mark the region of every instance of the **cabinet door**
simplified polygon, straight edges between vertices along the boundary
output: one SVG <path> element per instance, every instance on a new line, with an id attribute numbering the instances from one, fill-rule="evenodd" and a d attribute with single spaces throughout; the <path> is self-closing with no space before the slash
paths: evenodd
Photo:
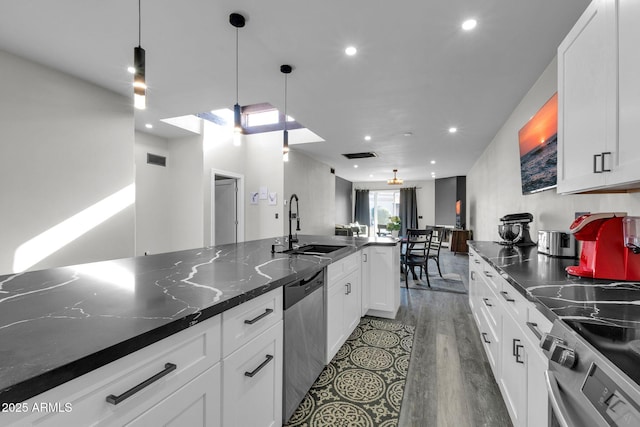
<path id="1" fill-rule="evenodd" d="M 395 272 L 393 256 L 393 247 L 379 246 L 371 246 L 369 249 L 369 279 L 367 284 L 369 287 L 369 306 L 371 310 L 375 310 L 393 312 L 397 310 L 394 306 L 395 281 L 392 276 Z M 397 290 L 399 293 L 399 285 Z"/>
<path id="2" fill-rule="evenodd" d="M 140 427 L 155 426 L 178 427 L 186 426 L 195 427 L 221 427 L 221 371 L 219 363 L 197 377 L 150 409 L 139 416 L 131 422 L 123 425 L 130 427 Z"/>
<path id="3" fill-rule="evenodd" d="M 345 299 L 344 308 L 345 312 L 344 316 L 345 324 L 344 322 L 345 335 L 350 335 L 352 331 L 356 328 L 359 323 L 361 316 L 361 280 L 360 271 L 356 270 L 349 275 L 345 280 Z"/>
<path id="4" fill-rule="evenodd" d="M 369 284 L 370 280 L 369 261 L 370 254 L 369 248 L 364 248 L 362 251 L 361 286 L 361 316 L 364 316 L 370 308 L 370 288 Z"/>
<path id="5" fill-rule="evenodd" d="M 525 343 L 525 339 L 516 322 L 506 312 L 502 317 L 502 341 L 500 362 L 501 364 L 500 383 L 506 405 L 515 426 L 525 426 L 527 414 L 527 372 Z"/>
<path id="6" fill-rule="evenodd" d="M 269 427 L 280 426 L 282 422 L 282 379 L 283 375 L 282 366 L 283 322 L 281 321 L 267 331 L 236 351 L 231 355 L 223 360 L 223 426 L 228 427 Z"/>
<path id="7" fill-rule="evenodd" d="M 544 355 L 539 347 L 538 343 L 533 343 L 527 340 L 526 344 L 527 366 L 527 427 L 547 427 L 549 415 L 549 403 L 544 374 L 548 367 L 548 360 Z"/>
<path id="8" fill-rule="evenodd" d="M 638 134 L 638 125 L 640 121 L 640 56 L 638 52 L 638 41 L 640 41 L 640 27 L 637 22 L 640 17 L 640 1 L 618 1 L 618 12 L 617 16 L 618 28 L 618 68 L 619 90 L 619 109 L 618 150 L 612 150 L 612 160 L 616 163 L 612 168 L 612 172 L 608 178 L 612 184 L 623 184 L 640 180 L 638 173 L 640 169 L 640 138 Z"/>
<path id="9" fill-rule="evenodd" d="M 345 321 L 344 315 L 345 311 L 344 307 L 346 288 L 340 281 L 328 288 L 327 294 L 326 311 L 327 315 L 326 319 L 327 325 L 327 356 L 325 362 L 329 363 L 340 347 L 346 338 L 344 325 Z"/>
<path id="10" fill-rule="evenodd" d="M 594 157 L 608 151 L 617 139 L 617 113 L 615 56 L 616 44 L 615 18 L 612 1 L 594 0 L 588 7 L 558 49 L 558 192 L 575 192 L 604 186 L 607 173 L 594 173 L 594 165 L 597 170 L 601 170 L 600 157 Z"/>

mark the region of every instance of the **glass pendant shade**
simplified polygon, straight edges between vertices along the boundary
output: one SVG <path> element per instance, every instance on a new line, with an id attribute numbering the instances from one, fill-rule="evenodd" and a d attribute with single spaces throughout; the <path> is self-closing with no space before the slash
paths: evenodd
<path id="1" fill-rule="evenodd" d="M 289 153 L 288 134 L 288 130 L 285 129 L 283 135 L 283 161 L 287 162 L 289 157 Z"/>

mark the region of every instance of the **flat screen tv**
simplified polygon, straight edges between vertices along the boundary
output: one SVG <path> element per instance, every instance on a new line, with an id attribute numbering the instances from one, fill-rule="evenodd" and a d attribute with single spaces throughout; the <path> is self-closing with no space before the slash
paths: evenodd
<path id="1" fill-rule="evenodd" d="M 529 194 L 557 187 L 557 128 L 558 106 L 556 92 L 519 131 L 519 143 L 521 176 L 522 194 Z"/>

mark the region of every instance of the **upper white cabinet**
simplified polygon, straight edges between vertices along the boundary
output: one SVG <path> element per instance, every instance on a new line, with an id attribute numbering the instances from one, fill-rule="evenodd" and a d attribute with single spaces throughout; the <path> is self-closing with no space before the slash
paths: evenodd
<path id="1" fill-rule="evenodd" d="M 640 34 L 633 21 L 640 18 L 640 6 L 638 1 L 594 0 L 585 11 L 558 49 L 558 193 L 572 193 L 594 190 L 631 188 L 640 186 L 640 176 L 637 171 L 640 164 L 640 148 L 632 125 L 640 121 L 640 85 L 637 78 L 640 67 L 640 59 L 637 53 L 637 44 Z"/>

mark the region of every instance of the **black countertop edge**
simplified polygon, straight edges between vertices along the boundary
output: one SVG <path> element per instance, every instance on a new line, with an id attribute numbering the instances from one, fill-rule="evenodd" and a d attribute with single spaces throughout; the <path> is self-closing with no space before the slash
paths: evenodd
<path id="1" fill-rule="evenodd" d="M 345 243 L 346 247 L 326 256 L 321 256 L 321 261 L 312 266 L 250 290 L 242 294 L 216 304 L 126 340 L 117 344 L 81 358 L 0 390 L 0 404 L 22 402 L 99 368 L 148 346 L 257 297 L 292 282 L 324 267 L 338 260 L 348 256 L 367 246 L 396 246 L 399 239 L 389 238 L 374 238 L 356 237 L 353 242 Z M 301 236 L 301 240 L 306 244 L 314 243 L 316 236 Z M 306 257 L 311 255 L 288 255 L 292 257 Z M 278 252 L 274 255 L 285 255 Z"/>

